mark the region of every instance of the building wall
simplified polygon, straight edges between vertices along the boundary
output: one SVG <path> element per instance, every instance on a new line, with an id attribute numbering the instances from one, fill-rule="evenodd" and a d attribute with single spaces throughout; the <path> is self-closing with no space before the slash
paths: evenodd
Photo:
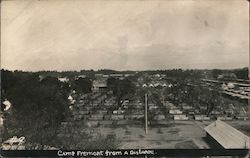
<path id="1" fill-rule="evenodd" d="M 209 133 L 206 133 L 206 137 L 204 138 L 207 144 L 208 144 L 210 148 L 217 149 L 224 149 L 224 147 L 219 144 Z"/>

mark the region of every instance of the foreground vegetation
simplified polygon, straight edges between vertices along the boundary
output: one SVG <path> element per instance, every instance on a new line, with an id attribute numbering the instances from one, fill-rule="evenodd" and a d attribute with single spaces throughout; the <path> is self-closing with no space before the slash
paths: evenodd
<path id="1" fill-rule="evenodd" d="M 43 149 L 43 146 L 51 146 L 59 148 L 75 149 L 90 148 L 88 149 L 100 148 L 100 146 L 108 148 L 115 148 L 117 145 L 116 137 L 113 135 L 103 136 L 98 133 L 95 133 L 95 137 L 90 136 L 94 133 L 88 133 L 89 129 L 85 127 L 82 129 L 76 130 L 74 126 L 68 128 L 70 137 L 59 138 L 57 134 L 62 121 L 66 120 L 70 116 L 69 103 L 68 97 L 71 89 L 68 83 L 61 82 L 55 77 L 48 76 L 43 78 L 36 73 L 20 72 L 14 72 L 3 70 L 1 72 L 2 79 L 1 82 L 1 109 L 4 113 L 4 131 L 1 135 L 4 141 L 13 136 L 25 136 L 29 149 L 35 149 L 35 147 L 39 147 L 39 149 Z M 73 87 L 84 87 L 76 90 L 82 93 L 89 93 L 91 86 L 90 80 L 83 80 L 79 79 L 71 83 Z M 2 102 L 6 100 L 10 101 L 11 105 L 11 109 L 7 111 L 4 111 L 5 108 Z M 81 131 L 83 133 L 74 133 L 77 131 Z M 79 126 L 75 126 L 78 128 L 83 128 Z"/>

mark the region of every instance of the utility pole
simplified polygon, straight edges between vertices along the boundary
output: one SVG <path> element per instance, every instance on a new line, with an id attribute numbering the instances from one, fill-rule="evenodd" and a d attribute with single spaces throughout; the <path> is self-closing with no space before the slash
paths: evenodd
<path id="1" fill-rule="evenodd" d="M 145 134 L 148 134 L 148 122 L 147 109 L 148 103 L 147 92 L 145 95 Z"/>

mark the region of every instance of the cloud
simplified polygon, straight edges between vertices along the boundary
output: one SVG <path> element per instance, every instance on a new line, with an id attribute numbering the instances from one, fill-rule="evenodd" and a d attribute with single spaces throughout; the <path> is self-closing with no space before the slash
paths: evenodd
<path id="1" fill-rule="evenodd" d="M 69 70 L 92 69 L 100 69 L 105 68 L 123 70 L 163 69 L 174 68 L 230 68 L 247 66 L 249 61 L 249 25 L 248 2 L 231 0 L 226 2 L 222 0 L 214 1 L 158 1 L 101 1 L 97 0 L 91 1 L 14 1 L 2 1 L 2 14 L 1 18 L 2 26 L 1 30 L 2 34 L 1 67 L 11 69 L 36 70 Z"/>

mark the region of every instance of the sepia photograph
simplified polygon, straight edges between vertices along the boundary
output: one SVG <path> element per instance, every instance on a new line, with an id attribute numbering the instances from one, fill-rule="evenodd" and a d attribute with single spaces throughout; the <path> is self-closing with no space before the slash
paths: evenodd
<path id="1" fill-rule="evenodd" d="M 249 1 L 245 0 L 1 0 L 1 53 L 1 72 L 0 147 L 1 151 L 0 157 L 141 157 L 195 157 L 218 158 L 223 157 L 232 158 L 239 157 L 248 158 L 250 154 L 250 78 L 249 68 L 250 64 L 249 49 Z"/>

